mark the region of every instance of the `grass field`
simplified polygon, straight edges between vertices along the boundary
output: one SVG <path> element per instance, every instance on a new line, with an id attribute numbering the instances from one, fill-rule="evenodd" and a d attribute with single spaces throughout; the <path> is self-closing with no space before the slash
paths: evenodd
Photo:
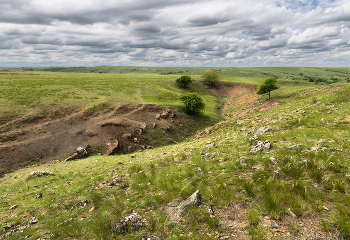
<path id="1" fill-rule="evenodd" d="M 25 113 L 37 113 L 42 108 L 55 106 L 63 115 L 78 111 L 95 104 L 106 102 L 114 104 L 121 102 L 137 104 L 143 102 L 182 109 L 177 96 L 186 91 L 198 91 L 208 106 L 204 114 L 196 117 L 198 121 L 209 118 L 212 126 L 206 130 L 210 133 L 200 138 L 191 138 L 178 144 L 126 155 L 114 156 L 95 156 L 73 162 L 56 162 L 19 170 L 1 178 L 0 189 L 0 236 L 8 235 L 5 239 L 34 239 L 46 237 L 53 239 L 140 239 L 151 234 L 161 239 L 216 239 L 226 236 L 230 239 L 293 239 L 350 239 L 350 234 L 349 135 L 350 107 L 349 103 L 350 87 L 346 82 L 321 86 L 306 81 L 282 80 L 280 89 L 272 92 L 272 99 L 284 103 L 277 108 L 262 112 L 256 112 L 240 118 L 240 125 L 235 118 L 222 120 L 217 111 L 219 98 L 215 96 L 199 83 L 199 75 L 194 75 L 195 83 L 189 90 L 177 88 L 174 75 L 164 75 L 55 73 L 49 76 L 11 75 L 0 75 L 2 102 L 6 108 L 8 118 L 2 120 L 4 124 L 21 116 Z M 199 189 L 204 199 L 202 205 L 188 208 L 180 222 L 170 222 L 164 210 L 165 205 L 175 199 L 184 199 Z M 111 230 L 114 223 L 135 211 L 141 215 L 145 225 L 139 230 L 118 235 Z M 222 79 L 227 84 L 240 84 L 257 85 L 263 78 L 226 77 Z M 251 153 L 249 149 L 260 141 L 270 140 L 272 146 L 270 150 Z M 26 179 L 29 173 L 38 170 L 51 170 L 55 175 Z M 254 136 L 257 128 L 272 125 L 273 131 Z M 117 184 L 111 188 L 105 184 L 112 179 L 118 179 Z M 89 204 L 82 207 L 76 204 L 87 199 Z M 28 224 L 34 216 L 38 219 L 38 224 Z M 208 206 L 213 206 L 215 215 L 209 215 Z M 206 157 L 202 153 L 217 153 L 212 157 Z M 72 110 L 62 111 L 69 102 Z M 25 227 L 11 233 L 17 226 Z M 278 68 L 273 73 L 286 71 Z M 270 69 L 260 69 L 259 73 L 266 71 Z M 42 75 L 48 72 L 34 72 Z M 18 207 L 10 209 L 14 204 Z"/>

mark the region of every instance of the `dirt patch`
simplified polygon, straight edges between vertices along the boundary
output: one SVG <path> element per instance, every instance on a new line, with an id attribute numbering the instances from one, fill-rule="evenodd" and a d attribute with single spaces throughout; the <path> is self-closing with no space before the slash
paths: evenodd
<path id="1" fill-rule="evenodd" d="M 115 109 L 108 113 L 88 117 L 84 116 L 84 111 L 69 116 L 62 119 L 50 120 L 43 120 L 40 124 L 30 123 L 20 127 L 20 134 L 16 134 L 15 141 L 0 142 L 0 169 L 8 171 L 12 171 L 21 167 L 39 162 L 48 162 L 59 159 L 63 160 L 78 147 L 83 147 L 88 145 L 92 148 L 97 148 L 103 153 L 107 152 L 109 144 L 118 141 L 119 145 L 118 154 L 122 154 L 149 148 L 153 148 L 152 143 L 143 141 L 140 137 L 148 129 L 161 128 L 179 120 L 175 117 L 166 119 L 156 119 L 155 116 L 162 113 L 164 109 L 158 106 L 141 104 L 137 106 L 126 105 Z M 11 130 L 2 134 L 10 135 L 19 131 L 15 125 Z"/>
<path id="2" fill-rule="evenodd" d="M 209 90 L 217 96 L 228 98 L 222 109 L 222 113 L 223 117 L 228 118 L 237 118 L 242 117 L 254 111 L 265 111 L 272 108 L 275 108 L 281 105 L 283 103 L 276 101 L 270 101 L 263 103 L 260 95 L 256 94 L 257 88 L 256 86 L 233 85 L 235 86 L 220 86 L 217 88 L 213 88 Z"/>

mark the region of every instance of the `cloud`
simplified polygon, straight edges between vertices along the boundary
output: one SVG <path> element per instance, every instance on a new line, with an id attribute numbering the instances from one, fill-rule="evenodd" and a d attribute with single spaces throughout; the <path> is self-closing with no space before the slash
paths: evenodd
<path id="1" fill-rule="evenodd" d="M 102 1 L 54 0 L 50 1 L 42 0 L 1 0 L 0 5 L 0 55 L 0 65 L 20 65 L 28 62 L 33 65 L 58 65 L 75 66 L 101 64 L 121 65 L 176 66 L 268 66 L 313 64 L 317 66 L 347 66 L 346 53 L 350 52 L 350 3 L 345 0 L 320 0 L 314 1 L 300 0 L 296 1 L 286 0 L 239 0 L 235 1 L 227 0 L 168 0 L 136 0 L 124 1 L 106 0 Z"/>

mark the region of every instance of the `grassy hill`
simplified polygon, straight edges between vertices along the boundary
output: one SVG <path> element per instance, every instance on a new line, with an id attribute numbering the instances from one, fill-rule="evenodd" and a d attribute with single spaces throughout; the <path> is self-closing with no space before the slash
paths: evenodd
<path id="1" fill-rule="evenodd" d="M 332 83 L 342 81 L 349 80 L 350 68 L 320 68 L 298 67 L 254 67 L 250 68 L 218 67 L 150 67 L 120 66 L 98 66 L 94 67 L 53 67 L 31 68 L 22 68 L 23 70 L 30 71 L 70 72 L 85 73 L 108 73 L 131 74 L 148 74 L 171 75 L 202 75 L 205 70 L 215 70 L 223 76 L 228 77 L 255 78 L 264 78 L 273 75 L 280 79 L 291 80 L 297 80 L 316 81 L 318 80 L 322 83 Z"/>
<path id="2" fill-rule="evenodd" d="M 242 117 L 222 120 L 218 115 L 215 100 L 225 103 L 225 98 L 219 98 L 197 83 L 192 90 L 200 91 L 209 107 L 201 116 L 193 117 L 200 121 L 207 116 L 211 117 L 210 123 L 206 120 L 202 131 L 178 144 L 125 155 L 105 156 L 94 156 L 72 162 L 55 162 L 29 167 L 7 174 L 0 179 L 0 236 L 7 239 L 37 238 L 65 239 L 159 239 L 350 239 L 349 176 L 349 137 L 350 107 L 349 102 L 350 86 L 346 83 L 321 86 L 310 82 L 281 81 L 282 87 L 272 93 L 272 101 L 279 101 L 281 106 L 265 111 L 256 111 Z M 13 99 L 22 103 L 20 112 L 35 111 L 45 105 L 56 104 L 61 107 L 66 105 L 67 96 L 78 97 L 79 104 L 71 111 L 77 111 L 93 103 L 122 99 L 132 103 L 148 102 L 177 108 L 181 108 L 176 98 L 183 90 L 174 85 L 175 76 L 137 75 L 89 74 L 55 73 L 45 79 L 27 76 L 9 75 L 2 79 L 2 93 L 9 94 L 0 100 L 6 103 Z M 203 200 L 200 205 L 187 208 L 180 221 L 170 222 L 164 207 L 175 199 L 184 200 L 197 190 L 201 190 Z M 121 234 L 112 231 L 114 223 L 134 212 L 138 213 L 143 219 L 143 225 L 141 229 Z M 267 140 L 271 143 L 271 149 L 255 152 L 249 152 L 258 142 Z M 28 173 L 39 170 L 52 171 L 53 175 L 27 179 Z M 225 84 L 244 84 L 245 77 L 224 77 Z M 256 130 L 270 125 L 274 130 L 257 135 Z M 247 84 L 255 85 L 262 79 L 247 79 Z M 9 95 L 14 88 L 22 94 Z M 35 101 L 31 94 L 40 96 L 41 101 Z M 34 224 L 29 223 L 34 217 L 39 221 Z M 261 98 L 259 104 L 266 103 L 266 98 Z M 11 111 L 9 103 L 7 111 Z"/>

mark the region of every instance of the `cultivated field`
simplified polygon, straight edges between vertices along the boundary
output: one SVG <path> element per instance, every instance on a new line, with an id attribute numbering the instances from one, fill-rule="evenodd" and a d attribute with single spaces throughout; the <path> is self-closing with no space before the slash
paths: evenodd
<path id="1" fill-rule="evenodd" d="M 293 239 L 346 239 L 350 238 L 349 175 L 349 140 L 350 107 L 349 102 L 350 86 L 346 83 L 350 71 L 346 68 L 261 68 L 243 69 L 214 68 L 223 74 L 222 83 L 218 88 L 208 88 L 201 83 L 201 68 L 102 67 L 77 69 L 88 73 L 78 73 L 10 70 L 0 72 L 0 142 L 1 181 L 0 186 L 0 239 L 36 239 L 40 238 L 61 239 Z M 206 104 L 205 112 L 189 116 L 178 97 L 184 92 L 198 92 Z M 200 190 L 202 199 L 199 205 L 188 206 L 180 217 L 174 221 L 168 210 L 170 205 L 176 205 L 196 191 Z M 271 93 L 271 100 L 255 94 L 258 85 L 265 76 L 278 75 L 281 88 Z M 134 212 L 142 217 L 142 227 L 135 229 L 129 227 L 125 233 L 116 232 L 115 223 Z M 61 161 L 77 148 L 92 145 L 91 157 L 69 162 Z M 187 89 L 179 87 L 174 80 L 183 74 L 191 74 L 194 83 Z M 121 143 L 120 154 L 109 156 L 101 155 L 115 139 Z M 175 117 L 159 120 L 154 117 L 168 108 L 175 113 Z M 28 179 L 28 173 L 41 170 L 49 171 L 53 174 Z M 271 147 L 254 152 L 263 143 Z M 266 132 L 256 131 L 261 128 L 270 129 Z M 145 131 L 138 131 L 143 125 L 147 126 Z M 90 73 L 94 72 L 111 72 L 102 74 Z"/>

